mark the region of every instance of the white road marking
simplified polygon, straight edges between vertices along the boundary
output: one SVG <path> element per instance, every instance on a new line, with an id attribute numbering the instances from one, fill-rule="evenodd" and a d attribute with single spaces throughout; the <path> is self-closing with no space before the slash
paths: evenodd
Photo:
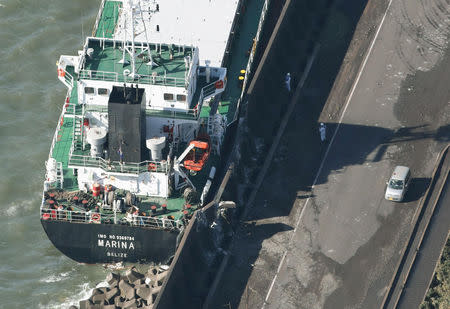
<path id="1" fill-rule="evenodd" d="M 277 270 L 277 272 L 274 277 L 271 284 L 263 305 L 263 308 L 269 297 L 272 289 L 276 280 L 277 276 L 281 269 L 281 267 L 285 258 L 287 254 L 287 251 L 285 251 L 282 258 Z"/>
<path id="2" fill-rule="evenodd" d="M 314 180 L 311 189 L 311 193 L 314 188 L 317 182 L 319 176 L 323 168 L 325 160 L 327 159 L 328 154 L 336 136 L 353 95 L 369 57 L 373 49 L 376 40 L 378 36 L 386 17 L 392 2 L 392 0 L 390 0 L 387 7 L 382 19 L 379 25 L 376 33 L 371 43 L 368 51 L 362 64 L 345 104 L 344 109 L 340 118 L 337 126 L 331 139 L 317 173 Z M 274 277 L 271 284 L 262 307 L 264 309 L 264 308 L 270 296 L 272 289 L 286 257 L 288 250 L 286 250 L 283 255 L 278 267 L 277 272 Z M 296 222 L 295 228 L 293 233 L 289 241 L 289 245 L 291 243 L 306 209 L 308 204 L 311 197 L 308 197 L 302 210 Z"/>

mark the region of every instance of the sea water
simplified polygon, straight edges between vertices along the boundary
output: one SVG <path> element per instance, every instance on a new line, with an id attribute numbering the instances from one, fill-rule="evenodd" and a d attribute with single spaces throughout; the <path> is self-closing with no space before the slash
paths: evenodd
<path id="1" fill-rule="evenodd" d="M 67 89 L 57 78 L 56 62 L 61 54 L 76 55 L 78 50 L 82 47 L 85 37 L 91 34 L 100 3 L 100 1 L 85 0 L 67 1 L 45 0 L 0 0 L 0 308 L 67 308 L 72 304 L 77 304 L 80 299 L 87 298 L 90 291 L 106 277 L 108 270 L 100 265 L 85 265 L 77 263 L 62 255 L 47 238 L 39 220 L 39 212 L 44 174 L 44 163 L 48 156 L 52 138 L 55 130 Z"/>

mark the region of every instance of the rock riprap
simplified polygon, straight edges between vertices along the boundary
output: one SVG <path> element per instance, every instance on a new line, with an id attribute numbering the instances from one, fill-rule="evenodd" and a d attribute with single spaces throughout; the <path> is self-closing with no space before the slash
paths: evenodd
<path id="1" fill-rule="evenodd" d="M 79 302 L 79 309 L 112 309 L 122 308 L 127 309 L 140 308 L 149 309 L 153 308 L 154 303 L 166 276 L 168 267 L 160 266 L 151 266 L 145 274 L 140 272 L 134 267 L 127 270 L 122 274 L 112 272 L 107 276 L 106 281 L 109 287 L 102 287 L 94 289 L 91 296 L 87 299 Z M 76 306 L 71 306 L 70 309 L 78 309 Z"/>

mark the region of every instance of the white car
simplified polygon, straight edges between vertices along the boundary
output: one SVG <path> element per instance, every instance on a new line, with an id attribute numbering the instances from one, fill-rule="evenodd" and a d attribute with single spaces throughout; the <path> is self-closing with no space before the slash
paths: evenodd
<path id="1" fill-rule="evenodd" d="M 411 178 L 411 174 L 409 168 L 405 166 L 396 166 L 392 175 L 387 183 L 387 186 L 385 194 L 385 199 L 392 201 L 396 201 L 398 202 L 402 201 L 405 195 L 409 185 Z"/>

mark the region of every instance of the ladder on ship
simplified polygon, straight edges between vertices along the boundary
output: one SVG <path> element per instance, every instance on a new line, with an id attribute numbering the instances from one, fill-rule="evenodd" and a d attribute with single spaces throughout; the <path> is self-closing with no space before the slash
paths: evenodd
<path id="1" fill-rule="evenodd" d="M 84 117 L 84 105 L 83 103 L 81 110 L 81 114 L 75 113 L 74 114 L 73 138 L 74 147 L 73 148 L 74 152 L 76 150 L 84 151 L 85 147 L 84 132 L 84 123 L 83 125 Z"/>
<path id="2" fill-rule="evenodd" d="M 224 135 L 226 128 L 226 116 L 217 113 L 208 117 L 207 127 L 207 131 L 211 141 L 211 151 L 213 154 L 220 155 L 220 149 L 223 141 Z"/>

